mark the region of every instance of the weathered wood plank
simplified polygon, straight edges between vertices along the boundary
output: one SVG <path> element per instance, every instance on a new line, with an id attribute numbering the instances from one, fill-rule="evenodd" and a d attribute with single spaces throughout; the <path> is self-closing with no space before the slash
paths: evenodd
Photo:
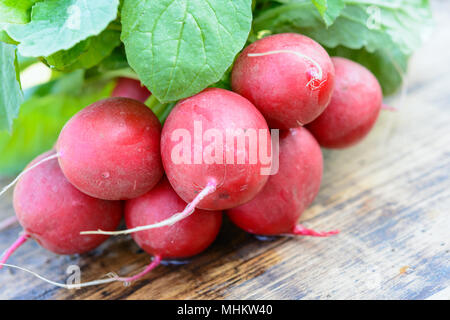
<path id="1" fill-rule="evenodd" d="M 211 248 L 185 265 L 161 266 L 143 280 L 126 287 L 118 283 L 74 291 L 59 289 L 18 271 L 4 270 L 0 272 L 0 298 L 29 299 L 233 299 L 302 299 L 420 299 L 429 298 L 450 299 L 450 110 L 450 66 L 448 62 L 450 23 L 450 3 L 442 1 L 434 2 L 437 27 L 430 42 L 413 59 L 408 77 L 408 91 L 404 99 L 397 97 L 391 100 L 390 104 L 401 109 L 397 112 L 383 112 L 374 130 L 362 144 L 344 151 L 324 150 L 325 160 L 324 182 L 318 198 L 302 218 L 306 225 L 319 229 L 339 228 L 343 232 L 338 236 L 326 239 L 300 238 L 276 238 L 271 241 L 261 241 L 237 229 L 227 222 L 218 239 Z M 75 264 L 81 267 L 83 280 L 94 279 L 111 271 L 126 275 L 137 272 L 149 262 L 149 256 L 141 251 L 129 237 L 111 239 L 94 252 L 81 256 L 63 257 L 47 252 L 30 240 L 9 262 L 33 269 L 54 280 L 65 281 L 67 265 Z M 0 251 L 5 249 L 16 237 L 21 228 L 14 227 L 0 233 Z M 0 200 L 0 219 L 13 214 L 10 193 Z"/>

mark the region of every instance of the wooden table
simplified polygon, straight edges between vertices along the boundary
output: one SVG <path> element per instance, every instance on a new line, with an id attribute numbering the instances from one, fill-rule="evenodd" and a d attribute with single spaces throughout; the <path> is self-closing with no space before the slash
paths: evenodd
<path id="1" fill-rule="evenodd" d="M 304 213 L 302 220 L 306 226 L 321 229 L 339 228 L 342 234 L 329 238 L 278 238 L 267 241 L 261 241 L 237 229 L 227 222 L 217 240 L 205 253 L 193 259 L 189 264 L 160 266 L 144 279 L 126 287 L 119 283 L 71 291 L 57 288 L 20 271 L 5 269 L 0 272 L 0 298 L 7 299 L 289 299 L 401 299 L 450 298 L 450 64 L 449 59 L 450 5 L 447 1 L 433 2 L 437 26 L 430 41 L 412 59 L 407 81 L 407 93 L 386 101 L 400 110 L 396 112 L 384 111 L 371 135 L 362 143 L 348 150 L 338 151 L 324 150 L 325 166 L 322 188 L 313 206 Z M 128 236 L 109 240 L 95 251 L 79 256 L 58 256 L 42 249 L 34 241 L 29 241 L 10 259 L 11 263 L 32 269 L 53 280 L 63 282 L 67 279 L 66 268 L 71 265 L 80 265 L 83 281 L 95 279 L 111 271 L 124 275 L 135 274 L 149 262 L 150 257 L 139 249 Z M 0 233 L 0 252 L 13 242 L 21 229 L 17 226 Z M 9 194 L 0 199 L 0 218 L 14 215 Z"/>

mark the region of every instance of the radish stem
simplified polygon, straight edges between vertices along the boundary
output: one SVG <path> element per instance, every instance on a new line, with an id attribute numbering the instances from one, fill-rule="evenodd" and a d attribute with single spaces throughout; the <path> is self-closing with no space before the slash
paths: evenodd
<path id="1" fill-rule="evenodd" d="M 21 245 L 27 241 L 30 236 L 30 235 L 26 234 L 21 235 L 4 253 L 0 261 L 0 270 L 2 267 L 9 258 Z"/>

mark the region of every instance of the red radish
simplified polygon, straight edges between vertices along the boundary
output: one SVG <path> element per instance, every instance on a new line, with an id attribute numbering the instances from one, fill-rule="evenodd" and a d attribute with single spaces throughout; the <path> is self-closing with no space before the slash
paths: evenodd
<path id="1" fill-rule="evenodd" d="M 21 176 L 14 190 L 14 206 L 18 220 L 24 229 L 24 233 L 6 253 L 0 263 L 4 263 L 13 252 L 17 248 L 30 237 L 37 241 L 44 248 L 58 254 L 71 254 L 87 252 L 95 248 L 107 239 L 107 236 L 99 235 L 82 236 L 79 231 L 95 228 L 100 228 L 110 230 L 115 230 L 119 224 L 123 213 L 122 203 L 118 201 L 108 201 L 93 198 L 81 192 L 71 185 L 64 176 L 55 158 L 41 163 L 32 170 Z M 54 154 L 50 151 L 39 156 L 30 163 L 29 167 L 52 154 Z"/>
<path id="2" fill-rule="evenodd" d="M 128 230 L 112 232 L 104 232 L 100 230 L 96 232 L 82 232 L 82 234 L 93 234 L 97 233 L 114 234 L 123 234 L 132 233 L 133 238 L 144 251 L 154 256 L 154 260 L 142 271 L 134 276 L 125 278 L 115 277 L 115 280 L 127 282 L 131 282 L 139 279 L 159 265 L 163 258 L 185 258 L 193 256 L 202 252 L 214 241 L 220 229 L 222 221 L 222 213 L 218 211 L 209 211 L 192 208 L 195 214 L 187 216 L 181 221 L 175 220 L 176 224 L 172 223 L 168 224 L 164 222 L 173 220 L 181 211 L 185 210 L 186 204 L 173 189 L 168 180 L 164 177 L 157 186 L 143 196 L 126 201 L 125 212 L 125 219 Z"/>
<path id="3" fill-rule="evenodd" d="M 221 210 L 233 207 L 246 202 L 253 198 L 262 188 L 268 179 L 268 175 L 262 175 L 261 170 L 264 166 L 259 156 L 253 165 L 249 160 L 251 152 L 249 142 L 240 147 L 234 140 L 229 150 L 225 145 L 225 141 L 218 157 L 223 162 L 207 164 L 204 160 L 196 165 L 195 160 L 196 153 L 203 155 L 212 144 L 216 146 L 221 143 L 217 141 L 210 142 L 205 139 L 196 142 L 195 122 L 205 132 L 209 130 L 215 130 L 225 139 L 227 130 L 242 130 L 248 132 L 252 130 L 257 133 L 263 132 L 263 136 L 256 136 L 255 145 L 261 148 L 263 138 L 267 141 L 270 149 L 270 134 L 265 120 L 255 107 L 246 99 L 233 92 L 216 88 L 210 88 L 196 95 L 179 102 L 170 114 L 165 123 L 161 139 L 161 151 L 163 163 L 168 179 L 176 192 L 184 201 L 189 202 L 193 201 L 197 194 L 210 183 L 216 188 L 202 200 L 196 207 L 208 210 Z M 189 135 L 194 138 L 187 151 L 192 155 L 191 164 L 177 163 L 174 159 L 180 145 L 180 137 L 175 134 L 186 130 Z M 230 150 L 235 155 L 245 155 L 245 163 L 239 164 L 235 156 L 227 162 L 227 154 Z M 239 136 L 244 137 L 244 131 Z"/>
<path id="4" fill-rule="evenodd" d="M 137 197 L 147 192 L 157 184 L 163 174 L 160 152 L 160 138 L 161 126 L 158 120 L 151 110 L 141 102 L 126 98 L 109 98 L 97 102 L 83 109 L 68 121 L 62 130 L 58 139 L 56 148 L 61 168 L 67 179 L 77 188 L 88 195 L 105 200 L 123 200 Z"/>
<path id="5" fill-rule="evenodd" d="M 333 57 L 332 60 L 334 64 L 336 74 L 335 87 L 330 103 L 325 111 L 314 121 L 306 126 L 318 141 L 321 146 L 329 148 L 344 148 L 355 144 L 362 140 L 369 132 L 375 124 L 382 106 L 382 90 L 375 76 L 367 69 L 361 65 L 345 58 Z"/>
<path id="6" fill-rule="evenodd" d="M 145 86 L 143 86 L 139 80 L 132 79 L 130 78 L 123 77 L 119 78 L 115 87 L 112 92 L 111 97 L 122 97 L 134 99 L 143 103 L 150 97 L 151 93 Z"/>
<path id="7" fill-rule="evenodd" d="M 319 236 L 326 236 L 337 233 L 337 231 L 319 232 L 308 229 L 297 223 L 302 213 L 313 201 L 319 190 L 322 176 L 323 164 L 322 154 L 319 145 L 311 134 L 303 126 L 282 132 L 280 139 L 280 145 L 279 170 L 277 174 L 270 176 L 269 180 L 261 192 L 250 202 L 228 210 L 228 216 L 238 226 L 248 232 L 260 235 L 270 235 L 289 234 Z"/>
<path id="8" fill-rule="evenodd" d="M 269 130 L 263 117 L 249 101 L 233 92 L 217 88 L 209 88 L 196 95 L 179 102 L 171 112 L 164 125 L 161 140 L 161 152 L 163 163 L 167 177 L 174 190 L 184 201 L 189 202 L 185 209 L 163 221 L 151 225 L 141 226 L 140 231 L 172 225 L 192 214 L 196 207 L 207 210 L 221 210 L 234 207 L 250 200 L 259 192 L 267 181 L 271 169 L 272 159 L 270 154 L 271 142 Z M 131 233 L 137 231 L 131 229 L 117 232 L 106 232 L 102 230 L 87 230 L 82 234 L 105 234 L 109 235 Z M 213 159 L 207 157 L 209 151 L 213 151 Z M 212 140 L 205 137 L 210 133 L 214 133 Z M 266 150 L 267 157 L 261 156 Z M 250 139 L 245 139 L 248 134 Z"/>
<path id="9" fill-rule="evenodd" d="M 335 74 L 332 62 L 328 54 L 317 42 L 303 35 L 292 33 L 285 33 L 266 37 L 255 42 L 247 47 L 238 57 L 233 68 L 231 85 L 233 90 L 250 100 L 263 114 L 271 128 L 287 129 L 304 125 L 312 121 L 320 115 L 329 103 L 332 94 Z"/>
<path id="10" fill-rule="evenodd" d="M 140 247 L 148 253 L 154 256 L 157 262 L 164 258 L 185 258 L 193 256 L 202 252 L 214 241 L 220 229 L 222 221 L 222 213 L 217 211 L 208 211 L 196 209 L 194 214 L 179 222 L 171 226 L 167 226 L 156 229 L 136 232 L 132 234 L 133 238 Z M 125 210 L 125 220 L 128 228 L 135 228 L 141 226 L 153 224 L 171 217 L 175 213 L 184 209 L 186 204 L 175 192 L 165 177 L 163 178 L 157 186 L 146 194 L 138 198 L 126 201 Z M 131 281 L 145 275 L 141 273 L 129 279 Z"/>
<path id="11" fill-rule="evenodd" d="M 222 213 L 197 209 L 195 214 L 172 226 L 163 227 L 155 230 L 139 231 L 133 234 L 133 238 L 142 249 L 155 256 L 153 260 L 144 270 L 133 276 L 127 277 L 120 277 L 112 273 L 108 274 L 109 278 L 96 280 L 84 283 L 67 285 L 49 280 L 28 269 L 0 262 L 0 264 L 27 272 L 47 282 L 57 286 L 69 289 L 97 285 L 116 281 L 131 282 L 139 279 L 159 265 L 163 258 L 185 258 L 193 256 L 202 252 L 214 241 L 220 230 L 222 219 Z M 139 226 L 154 223 L 169 218 L 175 213 L 184 209 L 186 203 L 178 196 L 170 185 L 166 178 L 163 178 L 154 189 L 140 197 L 126 202 L 125 213 L 127 227 L 139 229 Z M 87 239 L 105 236 L 83 236 Z M 76 189 L 71 188 L 81 194 Z"/>

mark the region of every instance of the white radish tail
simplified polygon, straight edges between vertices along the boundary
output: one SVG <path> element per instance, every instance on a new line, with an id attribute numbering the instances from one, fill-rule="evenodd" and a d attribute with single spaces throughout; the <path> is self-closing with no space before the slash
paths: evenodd
<path id="1" fill-rule="evenodd" d="M 20 270 L 28 273 L 46 282 L 55 286 L 67 289 L 77 289 L 85 287 L 100 285 L 108 283 L 117 282 L 122 282 L 126 285 L 141 278 L 145 275 L 151 271 L 160 264 L 161 260 L 161 256 L 156 255 L 151 263 L 141 272 L 134 276 L 128 277 L 120 277 L 113 273 L 112 272 L 107 274 L 105 279 L 99 279 L 87 282 L 76 284 L 66 284 L 53 281 L 46 278 L 31 270 L 18 266 L 4 263 L 0 263 L 0 268 L 4 266 L 7 267 Z"/>
<path id="2" fill-rule="evenodd" d="M 51 155 L 42 159 L 36 163 L 27 168 L 23 171 L 9 184 L 3 188 L 0 192 L 0 196 L 1 196 L 8 190 L 17 183 L 18 180 L 25 174 L 35 168 L 41 164 L 45 162 L 59 157 L 60 156 L 57 152 L 56 154 Z"/>
<path id="3" fill-rule="evenodd" d="M 207 196 L 215 191 L 217 187 L 215 183 L 208 183 L 206 187 L 195 197 L 193 201 L 188 204 L 182 212 L 176 213 L 167 219 L 154 224 L 141 226 L 130 229 L 117 231 L 106 231 L 102 230 L 92 231 L 83 231 L 79 234 L 86 235 L 92 234 L 113 235 L 119 235 L 128 234 L 136 232 L 141 231 L 173 225 L 177 222 L 182 220 L 190 216 L 195 211 L 195 207 Z"/>

